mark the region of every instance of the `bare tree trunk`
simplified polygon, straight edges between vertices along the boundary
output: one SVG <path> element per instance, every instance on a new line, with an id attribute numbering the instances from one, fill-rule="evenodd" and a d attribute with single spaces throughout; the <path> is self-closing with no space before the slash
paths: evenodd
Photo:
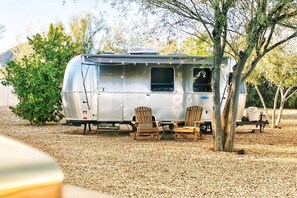
<path id="1" fill-rule="evenodd" d="M 224 151 L 231 152 L 233 151 L 234 147 L 235 132 L 236 126 L 236 121 L 238 106 L 239 95 L 239 91 L 241 76 L 242 71 L 247 59 L 247 53 L 242 53 L 242 54 L 241 58 L 233 68 L 233 77 L 231 85 L 231 89 L 226 102 L 226 105 L 223 112 L 222 118 L 223 128 L 226 135 L 226 140 L 224 143 Z"/>
<path id="2" fill-rule="evenodd" d="M 220 83 L 219 85 L 220 79 L 219 81 L 220 75 L 220 67 L 216 66 L 214 66 L 213 75 L 213 105 L 214 103 L 213 110 L 213 118 L 212 120 L 214 132 L 213 136 L 214 142 L 214 150 L 219 151 L 223 151 L 223 133 L 221 119 L 221 114 L 220 95 Z"/>
<path id="3" fill-rule="evenodd" d="M 222 43 L 222 39 L 223 31 L 226 26 L 226 18 L 228 17 L 223 18 L 225 20 L 222 20 L 222 14 L 221 9 L 218 5 L 214 8 L 215 22 L 214 28 L 212 32 L 213 42 L 213 57 L 214 55 L 213 62 L 212 82 L 213 104 L 212 124 L 213 128 L 213 141 L 214 139 L 213 149 L 216 151 L 223 151 L 224 147 L 223 142 L 223 134 L 221 118 L 221 113 L 220 90 L 220 69 L 223 58 L 225 45 Z M 225 14 L 227 15 L 227 11 Z"/>
<path id="4" fill-rule="evenodd" d="M 223 144 L 224 146 L 226 142 L 227 132 L 227 128 L 228 124 L 230 124 L 228 120 L 229 118 L 229 112 L 231 109 L 230 105 L 232 96 L 231 91 L 230 89 L 230 93 L 228 95 L 222 115 L 222 129 L 224 133 L 223 134 Z"/>
<path id="5" fill-rule="evenodd" d="M 291 89 L 291 87 L 287 89 L 287 90 L 284 94 L 284 88 L 282 88 L 284 87 L 280 88 L 281 98 L 280 106 L 279 108 L 278 117 L 276 121 L 276 127 L 279 128 L 280 128 L 280 124 L 281 120 L 284 107 L 285 104 L 287 100 L 287 98 L 286 98 L 289 93 Z"/>
<path id="6" fill-rule="evenodd" d="M 271 117 L 272 123 L 271 124 L 272 128 L 274 128 L 276 127 L 275 124 L 276 109 L 277 107 L 277 101 L 280 90 L 280 84 L 277 89 L 277 91 L 275 95 L 274 102 L 274 104 L 272 114 L 272 119 Z"/>
<path id="7" fill-rule="evenodd" d="M 265 110 L 267 120 L 271 128 L 273 128 L 271 122 L 270 123 L 270 118 L 269 116 L 267 107 L 262 94 L 261 93 L 258 86 L 256 85 L 258 84 L 254 84 L 256 91 L 258 95 L 259 96 L 264 109 L 264 112 Z"/>
<path id="8" fill-rule="evenodd" d="M 228 118 L 226 124 L 226 129 L 225 127 L 226 133 L 226 140 L 224 146 L 224 150 L 228 152 L 232 152 L 234 147 L 235 132 L 236 126 L 236 119 L 238 107 L 239 94 L 240 80 L 240 75 L 238 75 L 238 71 L 235 71 L 234 74 L 230 93 L 230 99 L 229 110 L 224 112 L 228 113 Z M 223 115 L 223 119 L 224 117 L 226 115 Z"/>
<path id="9" fill-rule="evenodd" d="M 281 127 L 280 124 L 281 120 L 284 107 L 286 100 L 285 98 L 282 98 L 278 113 L 278 115 L 275 126 L 276 128 L 280 128 Z"/>

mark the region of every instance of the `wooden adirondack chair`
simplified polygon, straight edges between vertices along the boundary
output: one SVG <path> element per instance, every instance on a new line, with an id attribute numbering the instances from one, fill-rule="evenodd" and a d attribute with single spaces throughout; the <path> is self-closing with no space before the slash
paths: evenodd
<path id="1" fill-rule="evenodd" d="M 173 130 L 175 134 L 175 140 L 177 140 L 177 136 L 180 135 L 186 138 L 188 134 L 193 134 L 194 136 L 194 142 L 198 141 L 197 140 L 197 136 L 199 135 L 200 139 L 203 139 L 202 133 L 200 130 L 200 124 L 203 124 L 204 122 L 205 121 L 201 121 L 201 119 L 203 108 L 198 106 L 191 106 L 186 109 L 186 116 L 184 121 L 174 121 L 173 124 L 174 126 Z"/>
<path id="2" fill-rule="evenodd" d="M 154 139 L 155 136 L 157 136 L 157 140 L 159 140 L 159 131 L 158 127 L 159 127 L 161 123 L 156 121 L 155 120 L 155 124 L 153 121 L 152 112 L 151 108 L 142 106 L 140 107 L 135 108 L 135 114 L 136 120 L 134 123 L 134 124 L 137 129 L 134 136 L 135 141 L 140 136 L 151 136 L 151 139 Z"/>

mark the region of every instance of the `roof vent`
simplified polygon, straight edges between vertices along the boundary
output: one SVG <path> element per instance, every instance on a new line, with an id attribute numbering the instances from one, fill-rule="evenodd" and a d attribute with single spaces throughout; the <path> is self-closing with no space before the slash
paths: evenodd
<path id="1" fill-rule="evenodd" d="M 152 48 L 130 48 L 128 52 L 128 54 L 133 55 L 158 55 L 159 53 L 156 49 Z"/>
<path id="2" fill-rule="evenodd" d="M 102 53 L 104 54 L 114 54 L 114 52 L 108 51 L 104 52 Z"/>

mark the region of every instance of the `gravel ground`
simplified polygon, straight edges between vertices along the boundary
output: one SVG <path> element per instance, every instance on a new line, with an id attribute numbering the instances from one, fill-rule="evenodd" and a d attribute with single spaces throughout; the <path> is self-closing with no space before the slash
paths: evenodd
<path id="1" fill-rule="evenodd" d="M 231 153 L 217 152 L 212 152 L 212 136 L 207 134 L 205 140 L 195 143 L 191 140 L 181 140 L 176 142 L 172 140 L 151 141 L 145 138 L 135 141 L 125 132 L 117 133 L 106 133 L 94 132 L 88 135 L 82 135 L 82 127 L 65 126 L 61 123 L 38 127 L 31 125 L 27 122 L 15 117 L 7 107 L 0 107 L 0 134 L 12 137 L 50 154 L 61 166 L 65 175 L 64 183 L 75 185 L 120 197 L 229 197 L 297 197 L 297 111 L 285 111 L 284 127 L 280 129 L 265 128 L 265 133 L 249 133 L 255 126 L 238 127 L 235 143 L 236 150 L 245 149 L 245 155 L 239 155 L 235 152 Z"/>

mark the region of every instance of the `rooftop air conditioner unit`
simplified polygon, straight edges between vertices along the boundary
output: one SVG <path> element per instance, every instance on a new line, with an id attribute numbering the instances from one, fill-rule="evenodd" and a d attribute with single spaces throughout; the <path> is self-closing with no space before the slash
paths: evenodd
<path id="1" fill-rule="evenodd" d="M 131 48 L 128 50 L 128 54 L 131 55 L 158 55 L 159 53 L 156 49 L 152 48 Z"/>

